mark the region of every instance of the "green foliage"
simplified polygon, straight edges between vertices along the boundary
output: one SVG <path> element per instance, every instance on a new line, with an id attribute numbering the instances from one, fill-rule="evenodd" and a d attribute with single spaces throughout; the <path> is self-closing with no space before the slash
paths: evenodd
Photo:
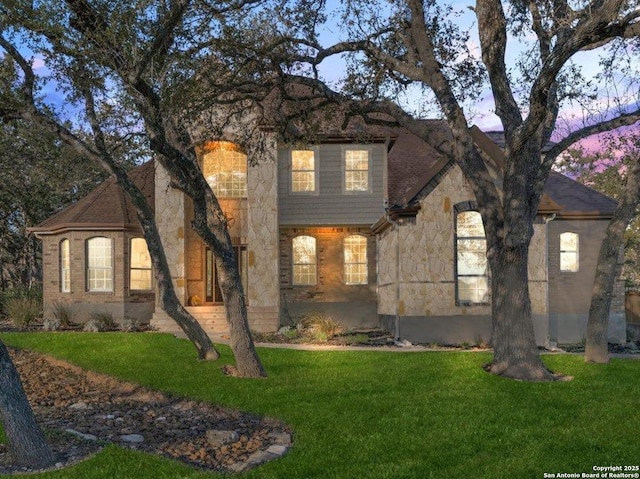
<path id="1" fill-rule="evenodd" d="M 346 338 L 346 340 L 347 344 L 352 345 L 356 345 L 367 344 L 369 341 L 369 336 L 365 334 L 361 333 L 358 334 L 351 335 Z"/>
<path id="2" fill-rule="evenodd" d="M 42 290 L 39 288 L 16 288 L 5 291 L 0 291 L 0 318 L 4 318 L 11 319 L 19 327 L 27 326 L 24 324 L 18 324 L 13 317 L 14 315 L 27 320 L 29 323 L 41 315 L 42 309 Z M 30 319 L 31 315 L 37 308 L 36 318 Z M 19 318 L 18 323 L 24 323 Z"/>
<path id="3" fill-rule="evenodd" d="M 481 366 L 491 358 L 490 353 L 435 352 L 303 351 L 267 348 L 259 350 L 270 377 L 259 381 L 225 377 L 220 370 L 221 364 L 233 364 L 230 348 L 220 345 L 221 361 L 209 362 L 197 361 L 191 343 L 165 334 L 12 333 L 1 336 L 8 345 L 38 350 L 83 367 L 177 395 L 277 418 L 292 426 L 294 441 L 291 451 L 281 459 L 259 467 L 241 477 L 266 479 L 315 478 L 407 479 L 422 478 L 469 478 L 504 479 L 542 477 L 544 472 L 590 472 L 594 464 L 635 464 L 640 446 L 640 418 L 630 412 L 637 406 L 637 379 L 640 374 L 640 361 L 614 359 L 607 365 L 586 364 L 580 355 L 544 355 L 544 361 L 551 369 L 574 376 L 573 382 L 535 383 L 511 381 L 485 373 Z M 162 457 L 109 447 L 95 457 L 66 470 L 39 474 L 33 478 L 100 479 L 107 477 L 132 478 L 207 478 L 228 476 L 198 471 Z"/>
<path id="4" fill-rule="evenodd" d="M 65 328 L 71 327 L 73 324 L 73 311 L 71 305 L 65 302 L 59 301 L 55 301 L 52 305 L 51 309 L 51 313 L 53 317 L 59 321 L 61 326 Z"/>
<path id="5" fill-rule="evenodd" d="M 303 314 L 301 319 L 297 324 L 296 329 L 303 335 L 317 341 L 323 342 L 334 337 L 342 332 L 343 330 L 342 326 L 336 321 L 324 313 L 319 311 L 311 311 Z"/>
<path id="6" fill-rule="evenodd" d="M 25 328 L 29 326 L 39 318 L 41 317 L 42 311 L 42 304 L 38 299 L 31 297 L 24 296 L 20 297 L 12 297 L 8 299 L 5 304 L 6 313 L 9 319 L 13 322 L 16 327 Z"/>
<path id="7" fill-rule="evenodd" d="M 84 327 L 85 331 L 94 332 L 111 331 L 117 329 L 117 325 L 113 317 L 112 313 L 108 311 L 96 310 L 91 313 L 91 319 L 86 323 Z"/>

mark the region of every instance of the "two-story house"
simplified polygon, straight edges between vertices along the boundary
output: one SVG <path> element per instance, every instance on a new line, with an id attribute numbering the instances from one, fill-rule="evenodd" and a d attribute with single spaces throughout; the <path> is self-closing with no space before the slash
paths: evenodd
<path id="1" fill-rule="evenodd" d="M 199 147 L 201 169 L 226 212 L 242 278 L 251 328 L 257 331 L 274 331 L 309 311 L 321 311 L 346 326 L 385 327 L 398 337 L 416 342 L 462 343 L 491 340 L 490 277 L 486 259 L 484 233 L 473 195 L 458 167 L 439 155 L 431 146 L 405 130 L 374 127 L 327 133 L 311 145 L 277 145 L 262 158 L 251 158 L 231 139 L 213 139 Z M 58 300 L 70 304 L 81 321 L 97 309 L 111 311 L 116 318 L 135 317 L 165 331 L 178 332 L 178 328 L 154 302 L 152 273 L 149 256 L 127 199 L 111 178 L 87 197 L 32 229 L 43 241 L 45 309 Z M 530 287 L 537 342 L 575 342 L 583 339 L 600 242 L 616 205 L 612 200 L 555 172 L 550 177 L 538 214 L 530 256 Z M 194 212 L 190 200 L 169 185 L 167 173 L 156 163 L 145 164 L 131 174 L 154 204 L 156 219 L 179 298 L 210 333 L 225 333 L 227 325 L 212 254 L 189 227 Z M 617 283 L 610 324 L 610 340 L 623 341 L 625 336 L 622 282 Z M 497 179 L 500 175 L 500 149 L 476 128 L 473 133 Z M 435 120 L 429 124 L 435 129 L 442 126 Z"/>

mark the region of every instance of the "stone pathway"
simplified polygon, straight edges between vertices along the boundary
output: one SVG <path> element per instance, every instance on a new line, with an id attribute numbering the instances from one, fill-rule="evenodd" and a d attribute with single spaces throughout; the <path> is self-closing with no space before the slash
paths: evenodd
<path id="1" fill-rule="evenodd" d="M 181 400 L 106 376 L 86 371 L 58 360 L 27 351 L 11 350 L 11 354 L 23 381 L 23 385 L 39 422 L 48 434 L 52 446 L 59 460 L 58 467 L 77 461 L 100 450 L 107 443 L 113 443 L 123 447 L 162 455 L 179 460 L 196 467 L 219 471 L 240 472 L 286 454 L 292 443 L 290 430 L 286 425 L 274 420 L 200 402 Z M 23 471 L 12 466 L 5 445 L 0 445 L 0 474 Z"/>

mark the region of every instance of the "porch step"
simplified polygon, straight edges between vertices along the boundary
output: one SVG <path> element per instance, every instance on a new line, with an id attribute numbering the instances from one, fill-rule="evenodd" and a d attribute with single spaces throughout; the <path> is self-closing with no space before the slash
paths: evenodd
<path id="1" fill-rule="evenodd" d="M 216 311 L 211 308 L 193 307 L 187 307 L 189 311 L 201 325 L 205 331 L 210 336 L 218 336 L 228 334 L 229 328 L 223 311 Z M 172 319 L 162 310 L 156 310 L 151 318 L 150 325 L 154 328 L 161 332 L 173 334 L 180 337 L 185 337 L 184 333 L 177 323 Z"/>

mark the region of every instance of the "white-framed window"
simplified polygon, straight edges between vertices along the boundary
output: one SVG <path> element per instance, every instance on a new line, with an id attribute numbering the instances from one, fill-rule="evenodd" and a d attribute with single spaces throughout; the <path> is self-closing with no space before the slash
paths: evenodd
<path id="1" fill-rule="evenodd" d="M 292 267 L 293 271 L 292 278 L 293 285 L 315 285 L 317 282 L 317 265 L 316 242 L 316 238 L 302 235 L 293 238 L 292 253 L 293 251 L 293 263 Z"/>
<path id="2" fill-rule="evenodd" d="M 572 232 L 567 232 L 560 234 L 560 272 L 577 272 L 579 269 L 579 235 Z"/>
<path id="3" fill-rule="evenodd" d="M 344 282 L 348 285 L 360 285 L 368 283 L 367 241 L 366 237 L 359 235 L 351 235 L 344 238 Z"/>
<path id="4" fill-rule="evenodd" d="M 113 243 L 111 239 L 104 237 L 94 237 L 86 241 L 87 267 L 87 290 L 94 292 L 113 292 Z"/>
<path id="5" fill-rule="evenodd" d="M 151 259 L 146 242 L 144 238 L 132 238 L 130 242 L 130 290 L 143 291 L 147 291 L 152 290 L 153 286 L 152 264 Z"/>
<path id="6" fill-rule="evenodd" d="M 347 193 L 358 193 L 370 191 L 370 149 L 364 148 L 347 148 L 343 150 L 344 158 L 344 191 Z"/>
<path id="7" fill-rule="evenodd" d="M 316 150 L 312 149 L 307 149 L 303 150 L 291 150 L 291 193 L 313 193 L 317 192 L 317 169 Z"/>
<path id="8" fill-rule="evenodd" d="M 60 243 L 59 247 L 60 275 L 60 291 L 64 293 L 71 292 L 71 269 L 70 246 L 70 241 L 67 239 L 63 239 Z"/>
<path id="9" fill-rule="evenodd" d="M 202 160 L 202 170 L 205 177 L 215 195 L 220 198 L 247 198 L 247 157 L 239 146 L 233 143 L 224 141 L 216 141 L 214 142 L 209 142 L 204 146 Z"/>
<path id="10" fill-rule="evenodd" d="M 455 224 L 456 233 L 455 238 L 456 260 L 456 305 L 487 304 L 489 299 L 488 264 L 486 254 L 486 242 L 484 229 L 481 216 L 477 211 L 464 211 L 457 213 Z"/>

